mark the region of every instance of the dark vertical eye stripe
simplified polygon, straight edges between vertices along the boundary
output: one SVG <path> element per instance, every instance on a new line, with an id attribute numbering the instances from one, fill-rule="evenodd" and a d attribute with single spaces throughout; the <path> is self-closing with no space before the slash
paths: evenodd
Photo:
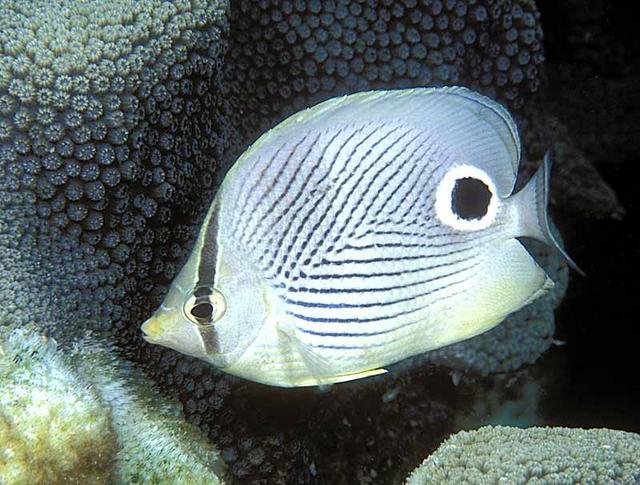
<path id="1" fill-rule="evenodd" d="M 220 346 L 218 341 L 217 334 L 214 327 L 202 327 L 198 330 L 202 339 L 206 355 L 212 355 L 220 353 Z"/>
<path id="2" fill-rule="evenodd" d="M 203 235 L 199 255 L 199 259 L 197 267 L 198 275 L 196 287 L 205 286 L 213 287 L 215 283 L 215 274 L 218 250 L 218 213 L 219 203 L 217 198 L 215 204 L 211 209 L 210 218 L 207 222 Z"/>

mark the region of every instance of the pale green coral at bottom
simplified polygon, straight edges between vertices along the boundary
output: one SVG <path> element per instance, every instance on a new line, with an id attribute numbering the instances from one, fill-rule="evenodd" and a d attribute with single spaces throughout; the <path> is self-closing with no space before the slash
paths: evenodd
<path id="1" fill-rule="evenodd" d="M 640 434 L 604 429 L 589 429 L 550 427 L 536 427 L 524 429 L 500 426 L 496 427 L 487 426 L 474 431 L 463 431 L 449 438 L 408 477 L 406 485 L 482 485 L 486 484 L 507 485 L 578 485 L 635 485 L 640 483 Z"/>
<path id="2" fill-rule="evenodd" d="M 108 483 L 117 451 L 116 435 L 113 429 L 109 410 L 100 401 L 96 393 L 65 364 L 51 341 L 25 331 L 15 331 L 5 341 L 0 337 L 0 484 L 25 485 L 60 483 L 86 483 L 97 484 Z"/>
<path id="3" fill-rule="evenodd" d="M 177 405 L 156 393 L 145 378 L 128 364 L 116 358 L 106 346 L 97 344 L 87 339 L 64 351 L 57 349 L 54 341 L 29 330 L 21 329 L 11 331 L 0 326 L 0 485 L 30 485 L 59 483 L 98 484 L 102 483 L 159 485 L 179 483 L 221 485 L 222 463 L 216 450 L 191 426 L 186 423 Z"/>
<path id="4" fill-rule="evenodd" d="M 77 347 L 70 357 L 81 360 L 78 370 L 93 383 L 102 399 L 110 408 L 120 447 L 114 472 L 114 482 L 120 484 L 137 484 L 154 485 L 182 483 L 192 485 L 223 485 L 218 477 L 222 474 L 223 464 L 217 452 L 196 429 L 185 421 L 179 406 L 150 389 L 149 383 L 139 371 L 116 357 L 102 346 L 86 341 Z"/>

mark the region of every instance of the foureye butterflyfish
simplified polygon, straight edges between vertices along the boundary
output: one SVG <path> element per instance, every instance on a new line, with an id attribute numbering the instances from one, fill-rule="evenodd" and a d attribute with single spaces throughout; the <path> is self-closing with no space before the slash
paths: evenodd
<path id="1" fill-rule="evenodd" d="M 467 339 L 493 328 L 508 315 L 547 292 L 554 284 L 516 238 L 533 237 L 554 246 L 574 265 L 550 235 L 547 217 L 549 157 L 523 189 L 514 194 L 521 149 L 516 125 L 506 109 L 490 99 L 464 88 L 448 87 L 365 92 L 331 99 L 289 117 L 257 140 L 228 171 L 206 215 L 192 253 L 171 286 L 161 307 L 141 326 L 146 340 L 210 362 L 225 372 L 270 385 L 289 387 L 341 382 L 384 372 L 384 367 L 411 356 Z"/>

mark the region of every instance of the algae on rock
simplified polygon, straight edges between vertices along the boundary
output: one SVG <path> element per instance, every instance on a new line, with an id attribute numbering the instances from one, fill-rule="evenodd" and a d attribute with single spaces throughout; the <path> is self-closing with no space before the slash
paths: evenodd
<path id="1" fill-rule="evenodd" d="M 53 341 L 26 331 L 14 331 L 0 336 L 0 444 L 0 484 L 90 483 L 95 484 L 105 484 L 109 482 L 118 447 L 117 438 L 109 408 L 104 406 L 94 388 L 73 371 L 58 352 Z"/>

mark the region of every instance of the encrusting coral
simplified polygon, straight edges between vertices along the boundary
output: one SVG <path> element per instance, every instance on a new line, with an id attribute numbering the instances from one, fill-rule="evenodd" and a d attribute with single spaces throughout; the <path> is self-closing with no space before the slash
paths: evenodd
<path id="1" fill-rule="evenodd" d="M 3 272 L 1 317 L 4 322 L 48 321 L 55 336 L 78 333 L 79 326 L 118 333 L 128 324 L 133 329 L 159 300 L 162 287 L 174 276 L 187 251 L 193 228 L 210 198 L 222 142 L 231 143 L 234 138 L 224 133 L 229 125 L 219 115 L 224 99 L 217 95 L 226 23 L 224 2 L 190 1 L 167 2 L 155 0 L 80 1 L 52 1 L 3 1 L 0 10 L 0 193 L 3 236 L 0 267 L 12 269 Z"/>
<path id="2" fill-rule="evenodd" d="M 0 483 L 17 484 L 79 483 L 154 484 L 184 483 L 221 485 L 222 463 L 216 451 L 190 426 L 186 424 L 178 407 L 149 389 L 140 373 L 112 355 L 109 350 L 86 339 L 74 349 L 60 351 L 53 340 L 26 329 L 4 330 L 0 334 L 0 471 Z"/>
<path id="3" fill-rule="evenodd" d="M 78 372 L 92 383 L 103 402 L 110 407 L 112 419 L 119 441 L 115 481 L 124 484 L 160 484 L 180 482 L 184 483 L 210 485 L 223 484 L 219 478 L 224 468 L 218 453 L 192 426 L 186 423 L 179 405 L 159 396 L 155 391 L 150 390 L 141 373 L 129 364 L 124 362 L 99 345 L 86 341 L 75 347 L 72 358 L 78 364 Z"/>
<path id="4" fill-rule="evenodd" d="M 371 88 L 461 83 L 492 95 L 519 113 L 539 88 L 543 58 L 541 25 L 535 3 L 530 0 L 386 0 L 373 7 L 370 2 L 333 0 L 259 1 L 190 0 L 32 1 L 10 0 L 0 5 L 0 301 L 0 322 L 17 327 L 36 320 L 65 347 L 91 329 L 101 342 L 109 340 L 182 402 L 186 416 L 226 450 L 232 474 L 246 483 L 277 483 L 295 475 L 310 476 L 308 422 L 301 421 L 284 430 L 251 427 L 253 405 L 234 408 L 233 401 L 246 385 L 188 357 L 142 343 L 138 326 L 160 302 L 166 288 L 189 252 L 198 224 L 208 206 L 223 170 L 249 141 L 290 112 L 336 94 Z M 549 307 L 542 312 L 541 338 L 507 330 L 500 338 L 508 352 L 494 360 L 479 356 L 469 368 L 507 369 L 536 359 L 550 344 Z M 394 412 L 422 413 L 418 405 Z M 472 343 L 467 357 L 477 351 Z"/>
<path id="5" fill-rule="evenodd" d="M 63 360 L 52 341 L 27 331 L 2 332 L 0 339 L 0 484 L 90 483 L 101 484 L 109 483 L 118 445 L 109 410 L 100 400 L 94 389 L 80 378 Z"/>
<path id="6" fill-rule="evenodd" d="M 242 0 L 231 4 L 231 45 L 225 68 L 232 99 L 247 107 L 249 112 L 243 114 L 243 123 L 252 130 L 272 117 L 313 104 L 328 95 L 382 87 L 402 87 L 461 83 L 507 102 L 513 108 L 523 107 L 527 95 L 537 91 L 540 84 L 539 67 L 543 60 L 542 31 L 534 2 L 525 0 L 514 1 L 387 1 L 382 3 L 313 0 L 276 2 Z"/>
<path id="7" fill-rule="evenodd" d="M 495 427 L 487 426 L 474 431 L 463 431 L 449 438 L 408 477 L 405 485 L 447 485 L 501 483 L 512 485 L 527 484 L 588 484 L 614 485 L 635 484 L 640 481 L 640 434 L 606 429 L 552 428 L 537 427 L 524 429 L 499 426 Z"/>

